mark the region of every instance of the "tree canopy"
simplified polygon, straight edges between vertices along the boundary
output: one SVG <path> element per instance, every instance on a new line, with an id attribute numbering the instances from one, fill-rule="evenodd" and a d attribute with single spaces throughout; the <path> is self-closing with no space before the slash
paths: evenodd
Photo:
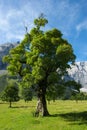
<path id="1" fill-rule="evenodd" d="M 22 40 L 20 44 L 9 52 L 9 55 L 8 55 L 4 57 L 4 61 L 8 63 L 8 67 L 7 68 L 12 74 L 20 76 L 22 80 L 21 80 L 23 85 L 34 86 L 36 87 L 37 92 L 39 101 L 40 101 L 43 107 L 41 109 L 43 117 L 44 116 L 49 115 L 49 113 L 47 109 L 45 97 L 47 88 L 48 88 L 52 87 L 56 85 L 61 81 L 62 77 L 66 71 L 67 67 L 68 69 L 70 65 L 70 63 L 74 63 L 76 57 L 75 57 L 72 46 L 71 45 L 68 41 L 63 38 L 62 39 L 62 35 L 61 31 L 55 28 L 51 29 L 52 30 L 43 31 L 42 27 L 44 27 L 48 22 L 48 21 L 42 14 L 40 17 L 34 20 L 34 25 L 36 26 L 32 28 L 31 31 L 26 33 L 23 40 Z M 62 85 L 58 85 L 60 91 Z M 37 108 L 36 112 L 38 113 L 39 112 L 38 107 Z"/>
<path id="2" fill-rule="evenodd" d="M 33 93 L 31 89 L 29 87 L 27 88 L 28 87 L 23 87 L 22 90 L 21 95 L 22 93 L 22 97 L 25 101 L 26 102 L 31 101 L 33 97 L 33 94 L 31 93 Z"/>
<path id="3" fill-rule="evenodd" d="M 19 100 L 19 90 L 18 86 L 16 82 L 8 80 L 10 81 L 7 83 L 7 85 L 3 91 L 1 95 L 1 99 L 4 101 L 6 101 L 10 103 L 9 107 L 11 107 L 12 102 L 20 101 Z"/>

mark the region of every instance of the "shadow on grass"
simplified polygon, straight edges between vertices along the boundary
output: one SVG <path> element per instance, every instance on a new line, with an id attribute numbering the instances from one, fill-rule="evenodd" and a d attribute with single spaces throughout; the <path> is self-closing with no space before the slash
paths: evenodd
<path id="1" fill-rule="evenodd" d="M 0 104 L 9 104 L 6 102 L 0 102 Z"/>
<path id="2" fill-rule="evenodd" d="M 77 125 L 87 124 L 87 111 L 82 111 L 84 112 L 74 112 L 70 113 L 58 114 L 51 115 L 51 117 L 61 117 L 70 122 L 72 122 L 70 123 L 74 125 L 77 124 L 75 125 L 79 124 Z"/>
<path id="3" fill-rule="evenodd" d="M 31 108 L 36 106 L 13 106 L 10 108 Z"/>

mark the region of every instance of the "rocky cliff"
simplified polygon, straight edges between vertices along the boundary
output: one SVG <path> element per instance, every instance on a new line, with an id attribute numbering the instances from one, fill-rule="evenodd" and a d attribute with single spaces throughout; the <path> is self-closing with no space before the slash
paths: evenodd
<path id="1" fill-rule="evenodd" d="M 16 46 L 18 43 L 7 43 L 5 44 L 0 44 L 0 70 L 2 70 L 6 69 L 6 64 L 2 62 L 3 55 L 4 56 L 8 54 L 10 49 Z"/>
<path id="2" fill-rule="evenodd" d="M 68 71 L 69 77 L 80 83 L 81 83 L 83 88 L 87 88 L 87 61 L 83 62 L 76 62 L 75 65 L 71 65 L 71 69 L 68 69 Z"/>

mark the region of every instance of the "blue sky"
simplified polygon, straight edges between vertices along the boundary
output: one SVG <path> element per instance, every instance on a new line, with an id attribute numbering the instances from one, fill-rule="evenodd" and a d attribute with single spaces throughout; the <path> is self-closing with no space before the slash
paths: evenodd
<path id="1" fill-rule="evenodd" d="M 23 26 L 27 25 L 29 31 L 33 26 L 33 20 L 38 17 L 40 13 L 44 13 L 49 22 L 47 26 L 46 25 L 46 29 L 50 29 L 55 27 L 59 29 L 63 33 L 63 37 L 68 40 L 69 43 L 72 44 L 74 51 L 77 57 L 76 61 L 87 61 L 87 0 L 0 0 L 0 44 L 2 44 L 8 42 L 15 42 L 22 39 L 25 33 L 25 27 Z"/>

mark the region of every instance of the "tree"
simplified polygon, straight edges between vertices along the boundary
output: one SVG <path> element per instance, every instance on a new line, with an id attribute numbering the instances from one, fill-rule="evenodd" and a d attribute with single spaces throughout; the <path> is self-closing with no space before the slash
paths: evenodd
<path id="1" fill-rule="evenodd" d="M 27 88 L 28 87 L 23 87 L 22 90 L 22 98 L 26 101 L 24 102 L 29 101 L 31 101 L 33 96 L 32 91 L 29 87 Z"/>
<path id="2" fill-rule="evenodd" d="M 65 94 L 63 98 L 66 99 L 70 99 L 72 95 L 72 98 L 74 95 L 74 97 L 80 93 L 80 88 L 82 88 L 82 85 L 78 82 L 77 82 L 74 80 L 70 80 L 65 82 L 66 90 Z"/>
<path id="3" fill-rule="evenodd" d="M 26 33 L 24 38 L 18 46 L 10 51 L 9 55 L 5 56 L 4 59 L 8 64 L 7 70 L 8 69 L 12 74 L 16 74 L 20 76 L 23 84 L 24 82 L 30 86 L 35 86 L 37 93 L 38 98 L 38 102 L 36 112 L 37 115 L 40 111 L 42 112 L 42 116 L 46 116 L 50 114 L 49 113 L 47 109 L 46 98 L 45 99 L 46 93 L 46 91 L 48 87 L 54 86 L 58 84 L 61 78 L 64 74 L 65 73 L 67 68 L 69 68 L 70 63 L 73 63 L 75 59 L 75 54 L 74 56 L 73 50 L 71 44 L 68 43 L 68 41 L 62 38 L 62 34 L 58 29 L 54 28 L 50 30 L 46 31 L 43 31 L 42 27 L 44 27 L 48 22 L 48 20 L 41 14 L 42 15 L 38 18 L 34 20 L 34 23 L 35 27 L 30 30 L 32 31 Z"/>
<path id="4" fill-rule="evenodd" d="M 18 97 L 19 89 L 16 83 L 12 81 L 13 82 L 9 82 L 7 86 L 3 92 L 2 91 L 1 99 L 4 101 L 6 101 L 10 103 L 9 107 L 12 107 L 12 102 L 20 101 L 19 100 L 19 95 Z"/>
<path id="5" fill-rule="evenodd" d="M 0 77 L 0 93 L 3 91 L 7 84 L 7 82 L 6 78 L 8 77 L 7 74 L 1 74 Z"/>
<path id="6" fill-rule="evenodd" d="M 51 86 L 48 86 L 46 93 L 46 97 L 49 102 L 51 100 L 56 101 L 54 100 L 59 99 L 64 95 L 66 87 L 65 88 L 64 80 L 62 78 L 61 81 L 58 82 L 58 83 Z"/>
<path id="7" fill-rule="evenodd" d="M 79 100 L 83 101 L 81 100 L 87 100 L 87 95 L 83 94 L 85 93 L 79 92 L 81 93 L 76 93 L 78 94 L 74 93 L 72 94 L 70 99 L 72 100 L 76 100 L 76 102 Z"/>

